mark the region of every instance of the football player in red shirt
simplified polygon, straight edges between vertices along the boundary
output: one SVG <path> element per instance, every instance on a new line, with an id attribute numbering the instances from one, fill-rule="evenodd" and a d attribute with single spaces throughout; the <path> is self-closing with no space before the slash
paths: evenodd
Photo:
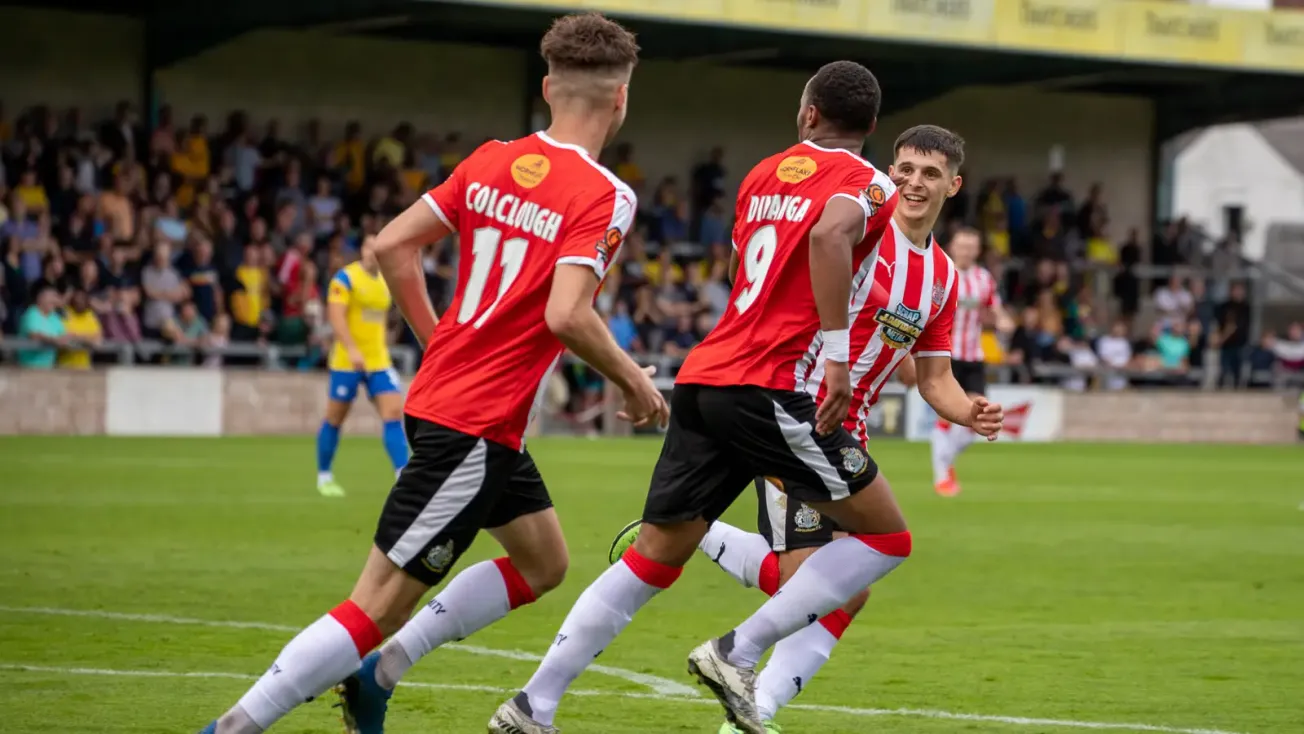
<path id="1" fill-rule="evenodd" d="M 594 366 L 625 392 L 624 416 L 639 425 L 665 422 L 667 406 L 649 376 L 620 349 L 593 307 L 595 294 L 637 211 L 634 193 L 595 160 L 623 123 L 638 47 L 629 31 L 599 15 L 585 14 L 559 18 L 540 44 L 550 69 L 542 88 L 554 116 L 548 131 L 510 142 L 488 142 L 467 158 L 449 178 L 389 224 L 374 244 L 382 273 L 399 309 L 427 349 L 406 401 L 406 433 L 413 453 L 385 502 L 368 560 L 350 598 L 303 631 L 283 649 L 273 666 L 229 712 L 204 731 L 245 734 L 264 731 L 294 707 L 340 683 L 346 727 L 357 734 L 380 734 L 391 690 L 412 664 L 437 646 L 467 637 L 560 584 L 567 565 L 567 550 L 549 494 L 521 440 L 543 386 L 565 347 Z M 419 257 L 423 246 L 456 231 L 462 252 L 457 292 L 444 318 L 438 320 L 427 296 Z M 505 548 L 507 556 L 463 569 L 414 616 L 412 611 L 428 589 L 440 583 L 483 528 Z M 393 632 L 383 649 L 371 651 Z"/>
<path id="2" fill-rule="evenodd" d="M 916 349 L 921 383 L 947 367 L 954 294 L 937 288 L 933 273 L 950 267 L 928 238 L 913 242 L 890 226 L 890 211 L 899 204 L 890 182 L 856 154 L 875 125 L 881 91 L 870 71 L 853 62 L 837 62 L 821 68 L 805 87 L 798 113 L 799 144 L 758 164 L 740 186 L 733 237 L 740 265 L 728 309 L 713 331 L 689 354 L 676 380 L 669 430 L 651 482 L 641 531 L 634 545 L 580 596 L 537 671 L 521 693 L 500 707 L 489 727 L 500 734 L 551 734 L 556 708 L 567 687 L 651 598 L 676 580 L 709 526 L 758 475 L 773 477 L 791 496 L 832 517 L 854 535 L 831 542 L 813 554 L 780 593 L 739 628 L 692 651 L 689 669 L 722 700 L 729 721 L 749 733 L 765 732 L 754 703 L 755 664 L 770 646 L 838 608 L 901 563 L 910 551 L 910 535 L 888 487 L 862 445 L 842 426 L 854 399 L 870 401 L 878 386 L 852 391 L 861 374 L 874 373 Z M 988 412 L 967 398 L 957 383 L 936 380 L 942 391 L 929 402 L 952 419 L 991 433 L 999 429 L 999 406 Z M 880 269 L 892 289 L 886 305 L 852 326 L 849 315 L 880 280 Z M 886 233 L 892 233 L 893 251 L 874 250 Z"/>

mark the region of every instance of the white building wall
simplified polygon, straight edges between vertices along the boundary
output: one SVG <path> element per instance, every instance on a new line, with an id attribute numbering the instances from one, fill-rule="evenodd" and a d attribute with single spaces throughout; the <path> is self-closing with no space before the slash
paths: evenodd
<path id="1" fill-rule="evenodd" d="M 1239 206 L 1243 208 L 1247 229 L 1242 242 L 1245 256 L 1257 260 L 1264 256 L 1267 227 L 1274 222 L 1304 222 L 1304 174 L 1294 169 L 1248 124 L 1231 124 L 1209 128 L 1177 155 L 1174 166 L 1174 215 L 1187 217 L 1215 237 L 1224 235 L 1224 206 Z"/>

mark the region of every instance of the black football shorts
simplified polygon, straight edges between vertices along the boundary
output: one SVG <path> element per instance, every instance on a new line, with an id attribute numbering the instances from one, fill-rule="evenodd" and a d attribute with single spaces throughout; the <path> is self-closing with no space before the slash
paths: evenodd
<path id="1" fill-rule="evenodd" d="M 964 361 L 953 360 L 951 363 L 953 375 L 966 393 L 972 394 L 985 395 L 987 386 L 986 373 L 986 366 L 984 362 Z"/>
<path id="2" fill-rule="evenodd" d="M 862 446 L 842 427 L 823 437 L 815 433 L 816 401 L 806 393 L 768 389 L 751 386 L 719 387 L 677 384 L 671 396 L 670 423 L 651 482 L 642 520 L 662 524 L 702 518 L 714 522 L 758 476 L 773 477 L 785 484 L 790 501 L 820 502 L 845 498 L 869 485 L 878 475 L 878 467 Z"/>
<path id="3" fill-rule="evenodd" d="M 500 527 L 518 518 L 553 506 L 541 475 L 528 453 L 408 415 L 404 422 L 412 455 L 385 502 L 374 538 L 375 545 L 408 574 L 431 587 L 440 583 L 482 529 Z"/>

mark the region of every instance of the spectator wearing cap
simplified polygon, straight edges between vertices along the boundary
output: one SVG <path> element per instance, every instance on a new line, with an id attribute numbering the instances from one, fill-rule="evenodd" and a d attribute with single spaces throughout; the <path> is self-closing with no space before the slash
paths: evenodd
<path id="1" fill-rule="evenodd" d="M 58 313 L 59 296 L 53 288 L 47 286 L 37 289 L 34 303 L 25 310 L 20 320 L 19 337 L 39 343 L 37 347 L 17 351 L 17 361 L 20 366 L 30 368 L 54 368 L 59 348 L 69 343 L 66 333 L 63 320 Z"/>

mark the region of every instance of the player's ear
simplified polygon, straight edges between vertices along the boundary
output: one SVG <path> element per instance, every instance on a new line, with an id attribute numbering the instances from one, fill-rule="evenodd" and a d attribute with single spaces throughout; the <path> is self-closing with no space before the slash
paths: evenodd
<path id="1" fill-rule="evenodd" d="M 542 81 L 542 95 L 545 102 L 551 105 L 552 101 L 550 98 L 550 76 L 545 75 Z"/>
<path id="2" fill-rule="evenodd" d="M 952 197 L 958 193 L 962 186 L 963 182 L 963 177 L 957 174 L 953 178 L 947 194 L 948 198 Z"/>
<path id="3" fill-rule="evenodd" d="M 626 108 L 628 103 L 628 97 L 629 85 L 627 82 L 621 84 L 617 89 L 616 93 L 615 106 L 615 110 L 621 110 Z"/>
<path id="4" fill-rule="evenodd" d="M 877 117 L 871 123 L 870 127 L 866 135 L 866 137 L 873 134 L 876 130 L 877 124 Z"/>

